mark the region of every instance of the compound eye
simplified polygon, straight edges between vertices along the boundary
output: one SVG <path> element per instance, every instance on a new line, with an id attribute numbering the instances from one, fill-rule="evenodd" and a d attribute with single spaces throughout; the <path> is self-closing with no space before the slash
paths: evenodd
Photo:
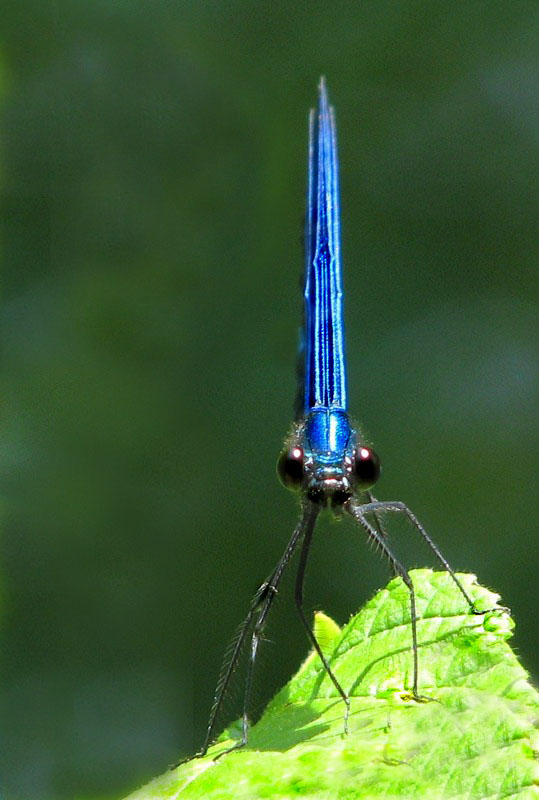
<path id="1" fill-rule="evenodd" d="M 363 490 L 367 490 L 373 486 L 377 481 L 380 475 L 381 468 L 379 458 L 373 449 L 364 446 L 360 446 L 355 450 L 354 470 L 359 488 Z"/>
<path id="2" fill-rule="evenodd" d="M 281 481 L 286 488 L 293 489 L 299 488 L 302 484 L 304 472 L 304 456 L 303 449 L 298 446 L 293 446 L 281 454 L 278 461 L 277 468 L 278 474 Z"/>

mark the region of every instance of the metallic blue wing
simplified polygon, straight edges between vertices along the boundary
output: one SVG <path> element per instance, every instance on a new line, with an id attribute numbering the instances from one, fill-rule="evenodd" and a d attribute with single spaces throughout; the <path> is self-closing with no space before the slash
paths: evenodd
<path id="1" fill-rule="evenodd" d="M 309 166 L 306 229 L 306 256 L 304 296 L 305 304 L 304 342 L 305 352 L 304 379 L 304 413 L 319 407 L 347 410 L 346 369 L 343 320 L 342 279 L 341 273 L 339 192 L 336 129 L 333 109 L 329 104 L 324 78 L 320 80 L 318 109 L 310 113 Z"/>

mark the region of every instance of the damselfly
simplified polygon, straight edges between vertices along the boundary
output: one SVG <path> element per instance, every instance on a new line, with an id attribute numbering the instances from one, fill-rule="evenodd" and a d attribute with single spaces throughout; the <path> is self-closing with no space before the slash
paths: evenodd
<path id="1" fill-rule="evenodd" d="M 413 585 L 407 570 L 393 554 L 381 517 L 386 511 L 403 514 L 430 547 L 441 564 L 448 572 L 474 613 L 480 613 L 444 557 L 415 516 L 402 501 L 377 501 L 371 490 L 380 475 L 379 458 L 348 417 L 340 233 L 339 186 L 335 115 L 329 103 L 324 78 L 319 85 L 318 108 L 310 113 L 309 128 L 308 184 L 305 238 L 304 318 L 301 373 L 294 425 L 278 462 L 278 473 L 285 486 L 298 491 L 301 501 L 300 518 L 279 562 L 257 591 L 225 661 L 217 688 L 201 755 L 205 754 L 214 737 L 217 718 L 244 645 L 250 643 L 244 695 L 241 736 L 233 746 L 218 755 L 244 746 L 248 740 L 250 702 L 255 664 L 262 634 L 283 574 L 294 552 L 301 545 L 295 588 L 295 601 L 301 622 L 323 666 L 345 706 L 344 728 L 347 732 L 350 700 L 346 689 L 339 683 L 310 626 L 303 608 L 303 588 L 306 565 L 316 520 L 323 509 L 330 508 L 335 514 L 348 515 L 358 524 L 386 558 L 393 573 L 401 577 L 409 591 L 413 669 L 411 693 L 416 700 L 422 700 L 418 684 L 418 657 L 416 607 Z"/>

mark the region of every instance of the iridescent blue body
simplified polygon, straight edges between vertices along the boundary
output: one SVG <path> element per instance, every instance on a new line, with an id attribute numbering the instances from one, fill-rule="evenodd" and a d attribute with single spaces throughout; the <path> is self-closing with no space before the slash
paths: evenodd
<path id="1" fill-rule="evenodd" d="M 339 184 L 336 127 L 333 108 L 329 104 L 325 82 L 323 78 L 320 83 L 318 110 L 311 110 L 309 122 L 308 182 L 305 239 L 304 327 L 303 335 L 304 351 L 302 418 L 292 438 L 302 446 L 306 479 L 304 489 L 320 502 L 332 500 L 337 508 L 353 490 L 353 455 L 356 444 L 356 434 L 350 424 L 347 413 L 347 385 L 343 309 Z"/>

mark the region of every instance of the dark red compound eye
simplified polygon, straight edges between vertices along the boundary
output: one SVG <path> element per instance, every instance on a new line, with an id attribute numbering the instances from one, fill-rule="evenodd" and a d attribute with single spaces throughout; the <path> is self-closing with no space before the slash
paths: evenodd
<path id="1" fill-rule="evenodd" d="M 296 489 L 300 487 L 303 481 L 304 469 L 304 456 L 303 449 L 298 446 L 293 446 L 282 453 L 278 460 L 277 469 L 279 477 L 284 486 L 291 489 Z"/>
<path id="2" fill-rule="evenodd" d="M 360 446 L 355 451 L 354 471 L 356 476 L 358 487 L 363 490 L 371 488 L 377 481 L 380 475 L 381 468 L 379 459 L 375 451 L 368 447 Z"/>

